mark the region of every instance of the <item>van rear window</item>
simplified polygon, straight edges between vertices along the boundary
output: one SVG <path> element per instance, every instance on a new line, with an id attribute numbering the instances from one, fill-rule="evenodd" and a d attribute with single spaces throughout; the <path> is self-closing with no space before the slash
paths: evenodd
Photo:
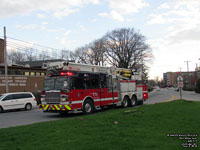
<path id="1" fill-rule="evenodd" d="M 0 99 L 3 95 L 0 94 Z"/>
<path id="2" fill-rule="evenodd" d="M 31 98 L 33 96 L 30 94 L 14 94 L 14 99 L 20 99 L 27 98 Z"/>

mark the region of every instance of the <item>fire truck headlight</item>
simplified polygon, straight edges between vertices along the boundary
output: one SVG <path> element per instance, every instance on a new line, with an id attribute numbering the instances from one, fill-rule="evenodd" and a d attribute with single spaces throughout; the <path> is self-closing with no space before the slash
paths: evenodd
<path id="1" fill-rule="evenodd" d="M 61 98 L 61 102 L 64 102 L 68 100 L 68 95 L 64 95 L 64 97 L 62 94 Z"/>
<path id="2" fill-rule="evenodd" d="M 42 103 L 43 102 L 45 101 L 45 96 L 43 95 L 42 94 L 40 99 Z"/>

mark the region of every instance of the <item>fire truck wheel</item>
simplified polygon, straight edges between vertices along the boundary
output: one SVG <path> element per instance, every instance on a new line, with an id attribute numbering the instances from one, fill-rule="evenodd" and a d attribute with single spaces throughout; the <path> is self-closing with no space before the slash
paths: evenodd
<path id="1" fill-rule="evenodd" d="M 129 105 L 130 107 L 134 107 L 136 105 L 137 101 L 137 100 L 136 96 L 132 96 L 132 97 L 129 102 Z"/>
<path id="2" fill-rule="evenodd" d="M 25 105 L 25 110 L 31 110 L 32 109 L 32 105 L 29 103 Z"/>
<path id="3" fill-rule="evenodd" d="M 94 109 L 92 101 L 88 99 L 86 99 L 83 105 L 83 110 L 84 114 L 89 114 L 93 113 Z"/>
<path id="4" fill-rule="evenodd" d="M 128 100 L 129 100 L 127 96 L 125 96 L 122 102 L 122 107 L 124 108 L 128 107 Z"/>
<path id="5" fill-rule="evenodd" d="M 61 111 L 58 113 L 62 116 L 64 116 L 68 115 L 68 111 Z"/>
<path id="6" fill-rule="evenodd" d="M 143 105 L 143 99 L 142 101 L 138 101 L 137 104 L 138 105 Z"/>

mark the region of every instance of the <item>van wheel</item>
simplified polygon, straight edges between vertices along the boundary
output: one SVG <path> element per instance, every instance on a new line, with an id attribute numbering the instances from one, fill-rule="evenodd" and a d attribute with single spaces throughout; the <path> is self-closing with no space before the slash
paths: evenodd
<path id="1" fill-rule="evenodd" d="M 3 109 L 0 105 L 0 113 L 3 112 Z"/>
<path id="2" fill-rule="evenodd" d="M 28 103 L 28 104 L 25 105 L 25 110 L 31 110 L 32 109 L 32 105 Z"/>
<path id="3" fill-rule="evenodd" d="M 92 101 L 88 99 L 86 99 L 83 105 L 83 113 L 85 114 L 89 114 L 93 113 L 94 109 Z"/>
<path id="4" fill-rule="evenodd" d="M 136 96 L 132 96 L 131 100 L 129 101 L 129 105 L 130 107 L 134 107 L 136 105 L 137 101 L 137 100 Z"/>
<path id="5" fill-rule="evenodd" d="M 122 102 L 122 107 L 124 108 L 128 107 L 128 100 L 129 100 L 127 96 L 125 96 Z"/>

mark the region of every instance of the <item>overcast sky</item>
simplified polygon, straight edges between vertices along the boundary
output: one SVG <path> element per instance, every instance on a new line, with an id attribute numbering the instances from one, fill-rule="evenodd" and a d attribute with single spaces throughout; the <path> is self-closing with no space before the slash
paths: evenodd
<path id="1" fill-rule="evenodd" d="M 89 43 L 101 37 L 107 32 L 117 28 L 128 27 L 133 28 L 145 36 L 152 49 L 154 57 L 153 63 L 149 64 L 150 70 L 150 78 L 157 76 L 162 77 L 163 72 L 174 71 L 180 71 L 179 67 L 183 71 L 187 71 L 187 64 L 183 61 L 190 61 L 189 66 L 189 70 L 194 71 L 196 64 L 200 65 L 200 39 L 200 0 L 1 0 L 0 5 L 0 37 L 3 36 L 3 27 L 6 26 L 7 30 L 7 36 L 25 41 L 56 48 L 61 49 L 65 48 L 71 50 Z"/>

